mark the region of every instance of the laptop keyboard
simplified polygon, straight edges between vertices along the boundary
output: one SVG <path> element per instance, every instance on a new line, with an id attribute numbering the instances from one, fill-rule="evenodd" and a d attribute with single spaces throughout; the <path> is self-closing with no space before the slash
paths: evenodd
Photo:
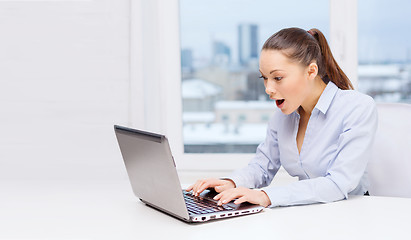
<path id="1" fill-rule="evenodd" d="M 194 196 L 191 192 L 186 192 L 184 189 L 184 197 L 188 211 L 195 214 L 204 214 L 216 212 L 230 210 L 231 210 L 235 209 L 231 207 L 226 205 L 222 206 L 218 206 L 216 201 L 198 196 Z"/>

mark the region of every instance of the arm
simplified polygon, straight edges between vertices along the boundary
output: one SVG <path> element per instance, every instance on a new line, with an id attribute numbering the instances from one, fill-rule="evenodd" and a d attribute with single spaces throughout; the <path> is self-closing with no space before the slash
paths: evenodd
<path id="1" fill-rule="evenodd" d="M 280 113 L 276 113 L 271 118 L 268 124 L 265 141 L 259 145 L 255 156 L 245 168 L 236 171 L 229 176 L 224 178 L 216 179 L 211 178 L 199 180 L 194 184 L 188 187 L 185 191 L 189 191 L 193 190 L 193 195 L 198 195 L 207 188 L 213 187 L 219 193 L 228 191 L 231 189 L 240 189 L 237 187 L 247 187 L 243 189 L 264 187 L 270 184 L 274 176 L 277 172 L 280 166 L 279 155 L 276 126 L 278 126 L 276 116 Z M 266 206 L 269 204 L 269 200 L 265 192 L 259 191 L 260 193 L 256 194 L 257 192 L 253 190 L 253 196 L 263 196 L 265 201 L 260 202 Z M 250 199 L 251 202 L 254 199 Z"/>
<path id="2" fill-rule="evenodd" d="M 279 152 L 278 147 L 277 132 L 276 128 L 278 125 L 277 121 L 279 113 L 277 111 L 271 118 L 269 122 L 267 127 L 267 131 L 265 141 L 260 144 L 257 149 L 256 154 L 247 166 L 241 169 L 234 172 L 229 176 L 225 179 L 229 179 L 234 182 L 236 187 L 259 188 L 264 187 L 269 185 L 280 167 Z"/>

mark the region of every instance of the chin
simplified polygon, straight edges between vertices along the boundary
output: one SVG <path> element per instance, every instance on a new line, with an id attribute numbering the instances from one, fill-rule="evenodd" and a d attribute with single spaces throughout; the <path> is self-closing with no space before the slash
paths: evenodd
<path id="1" fill-rule="evenodd" d="M 284 109 L 279 109 L 281 110 L 283 114 L 289 115 L 295 111 L 297 109 L 291 110 L 288 108 L 286 109 L 282 108 Z"/>
<path id="2" fill-rule="evenodd" d="M 287 115 L 289 115 L 294 111 L 289 112 L 291 111 L 287 111 L 281 110 L 282 112 L 283 113 Z"/>

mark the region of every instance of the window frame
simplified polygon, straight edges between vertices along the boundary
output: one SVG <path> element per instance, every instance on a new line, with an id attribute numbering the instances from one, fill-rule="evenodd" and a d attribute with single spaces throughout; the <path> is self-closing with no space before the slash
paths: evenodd
<path id="1" fill-rule="evenodd" d="M 180 31 L 179 0 L 140 0 L 130 1 L 130 99 L 129 126 L 163 134 L 168 137 L 173 155 L 179 170 L 209 171 L 231 171 L 245 165 L 253 158 L 255 154 L 234 154 L 230 153 L 212 154 L 208 153 L 200 154 L 194 154 L 184 153 L 182 114 L 181 81 Z M 357 86 L 357 0 L 340 1 L 336 0 L 330 0 L 330 45 L 335 58 L 355 86 Z"/>

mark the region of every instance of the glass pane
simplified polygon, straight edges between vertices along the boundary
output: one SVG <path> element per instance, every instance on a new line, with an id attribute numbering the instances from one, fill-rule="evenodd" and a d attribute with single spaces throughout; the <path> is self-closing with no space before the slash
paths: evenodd
<path id="1" fill-rule="evenodd" d="M 298 27 L 309 30 L 314 27 L 320 29 L 328 38 L 329 28 L 329 0 L 306 1 L 291 0 L 287 1 L 257 0 L 230 0 L 220 1 L 216 0 L 204 1 L 180 0 L 181 34 L 182 98 L 183 106 L 183 128 L 184 148 L 186 153 L 254 153 L 259 143 L 264 140 L 266 132 L 266 125 L 276 106 L 274 102 L 269 100 L 259 73 L 258 59 L 260 50 L 265 40 L 280 29 L 288 27 Z"/>
<path id="2" fill-rule="evenodd" d="M 359 35 L 358 50 L 359 61 L 358 74 L 359 79 L 358 84 L 359 90 L 372 96 L 376 101 L 389 102 L 411 102 L 411 34 L 409 30 L 411 26 L 411 19 L 409 15 L 411 8 L 411 2 L 407 1 L 391 0 L 360 0 L 358 3 L 358 37 Z"/>

